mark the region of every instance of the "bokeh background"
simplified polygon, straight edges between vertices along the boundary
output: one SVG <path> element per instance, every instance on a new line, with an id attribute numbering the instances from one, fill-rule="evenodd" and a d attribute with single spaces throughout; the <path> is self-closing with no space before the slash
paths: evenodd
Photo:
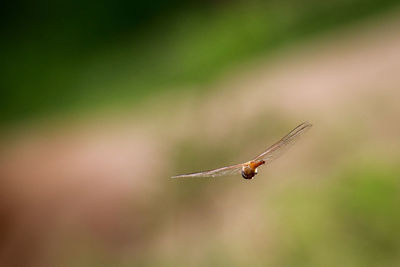
<path id="1" fill-rule="evenodd" d="M 36 1 L 3 1 L 0 10 L 1 91 L 0 102 L 0 266 L 400 266 L 400 4 L 390 0 L 352 0 L 190 1 Z M 254 180 L 246 181 L 239 176 L 214 179 L 171 180 L 171 175 L 212 168 L 245 161 L 258 154 L 302 121 L 311 121 L 315 126 L 289 152 L 260 172 Z"/>

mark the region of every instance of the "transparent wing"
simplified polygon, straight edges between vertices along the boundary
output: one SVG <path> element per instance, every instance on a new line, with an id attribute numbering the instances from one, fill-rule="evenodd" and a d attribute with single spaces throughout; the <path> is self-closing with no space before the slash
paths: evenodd
<path id="1" fill-rule="evenodd" d="M 207 171 L 195 173 L 186 174 L 174 176 L 170 177 L 172 178 L 178 178 L 197 177 L 215 177 L 229 175 L 235 175 L 240 173 L 242 168 L 243 164 L 236 164 L 238 165 L 234 165 Z"/>
<path id="2" fill-rule="evenodd" d="M 254 160 L 264 160 L 266 164 L 267 164 L 281 155 L 292 145 L 298 140 L 300 136 L 304 134 L 304 133 L 313 125 L 307 122 L 304 122 L 295 128 L 285 136 L 282 139 L 271 146 L 264 152 L 256 157 Z"/>

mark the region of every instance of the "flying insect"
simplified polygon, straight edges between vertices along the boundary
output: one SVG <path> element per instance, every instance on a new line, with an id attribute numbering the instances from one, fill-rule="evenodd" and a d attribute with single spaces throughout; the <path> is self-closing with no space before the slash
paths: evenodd
<path id="1" fill-rule="evenodd" d="M 278 157 L 299 139 L 312 125 L 311 123 L 305 122 L 295 128 L 277 142 L 269 147 L 262 153 L 253 159 L 244 163 L 228 166 L 211 170 L 199 172 L 180 175 L 172 176 L 172 178 L 183 178 L 206 177 L 215 177 L 231 175 L 235 175 L 240 173 L 244 179 L 253 179 L 258 172 L 258 168 L 263 165 L 267 165 L 268 164 Z"/>

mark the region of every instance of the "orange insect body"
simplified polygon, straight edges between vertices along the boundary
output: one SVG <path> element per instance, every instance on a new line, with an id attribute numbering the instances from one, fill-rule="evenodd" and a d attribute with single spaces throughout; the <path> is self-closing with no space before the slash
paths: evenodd
<path id="1" fill-rule="evenodd" d="M 263 160 L 254 160 L 243 164 L 243 166 L 241 172 L 243 178 L 246 179 L 252 179 L 258 172 L 257 173 L 257 168 L 261 165 L 265 164 L 265 161 Z"/>
<path id="2" fill-rule="evenodd" d="M 254 170 L 258 167 L 266 163 L 265 162 L 264 160 L 258 160 L 256 161 L 250 161 L 249 164 L 250 168 L 254 169 Z"/>

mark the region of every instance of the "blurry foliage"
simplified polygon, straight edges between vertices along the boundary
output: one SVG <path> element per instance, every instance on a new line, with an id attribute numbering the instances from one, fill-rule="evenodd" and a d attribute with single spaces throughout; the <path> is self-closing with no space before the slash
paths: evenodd
<path id="1" fill-rule="evenodd" d="M 7 1 L 3 3 L 0 32 L 2 37 L 0 47 L 2 54 L 1 102 L 1 124 L 53 114 L 110 105 L 125 107 L 133 105 L 147 96 L 172 88 L 185 88 L 211 81 L 233 65 L 259 53 L 265 53 L 304 37 L 389 9 L 397 4 L 395 0 L 341 1 L 299 1 L 295 0 L 273 1 L 111 1 L 41 1 L 33 3 L 29 1 Z"/>
<path id="2" fill-rule="evenodd" d="M 217 188 L 214 193 L 220 193 L 230 185 L 219 179 L 201 183 L 202 179 L 194 182 L 198 191 L 202 192 L 202 196 L 194 194 L 190 199 L 181 198 L 173 205 L 163 207 L 170 210 L 163 214 L 164 221 L 172 216 L 183 213 L 176 221 L 178 228 L 183 220 L 186 227 L 194 227 L 186 239 L 180 239 L 178 233 L 170 248 L 173 252 L 165 254 L 152 250 L 132 259 L 129 264 L 144 266 L 219 266 L 223 265 L 236 266 L 372 266 L 398 266 L 400 262 L 400 215 L 397 210 L 400 199 L 400 170 L 398 166 L 376 161 L 355 161 L 350 165 L 340 167 L 337 171 L 317 180 L 309 178 L 294 179 L 279 193 L 263 196 L 254 206 L 261 205 L 265 218 L 239 231 L 243 234 L 256 229 L 257 239 L 245 236 L 237 237 L 233 243 L 229 243 L 218 232 L 220 228 L 215 222 L 215 216 L 212 212 L 215 199 L 205 192 L 205 188 Z M 270 221 L 275 217 L 270 214 L 276 214 L 278 224 L 274 226 Z M 244 211 L 238 206 L 238 219 L 248 220 L 239 214 Z M 262 195 L 266 189 L 260 188 L 252 193 Z M 193 251 L 199 252 L 198 257 L 192 258 Z M 190 186 L 190 182 L 185 182 L 185 190 Z M 230 229 L 231 234 L 235 234 L 235 229 Z M 237 222 L 226 222 L 230 225 Z M 195 243 L 186 243 L 191 240 Z"/>
<path id="3" fill-rule="evenodd" d="M 285 195 L 280 196 L 279 207 L 282 225 L 280 226 L 283 237 L 277 249 L 280 253 L 277 259 L 278 265 L 292 266 L 397 266 L 400 262 L 400 215 L 398 211 L 398 204 L 400 200 L 400 168 L 385 164 L 373 163 L 359 163 L 352 167 L 344 169 L 338 176 L 329 178 L 333 180 L 317 181 L 313 187 L 301 188 L 297 184 L 293 190 L 288 190 Z"/>

